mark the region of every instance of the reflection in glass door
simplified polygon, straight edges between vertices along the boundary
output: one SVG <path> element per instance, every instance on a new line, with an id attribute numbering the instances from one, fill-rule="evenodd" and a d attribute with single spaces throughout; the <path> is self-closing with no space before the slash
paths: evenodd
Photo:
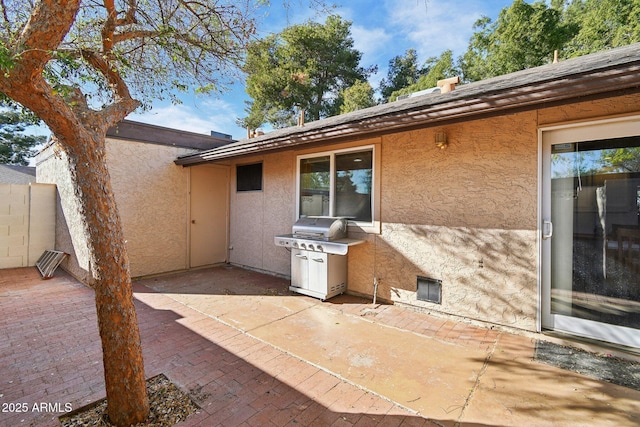
<path id="1" fill-rule="evenodd" d="M 547 214 L 543 226 L 543 262 L 549 262 L 546 271 L 548 283 L 543 299 L 543 326 L 553 329 L 640 348 L 640 137 L 625 137 L 605 140 L 550 144 L 545 149 L 547 172 L 546 196 L 543 209 Z"/>

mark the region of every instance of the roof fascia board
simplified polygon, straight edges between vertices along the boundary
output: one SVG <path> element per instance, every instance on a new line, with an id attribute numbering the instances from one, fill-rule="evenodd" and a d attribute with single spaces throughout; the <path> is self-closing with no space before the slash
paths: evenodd
<path id="1" fill-rule="evenodd" d="M 223 145 L 235 142 L 234 140 L 187 131 L 159 126 L 125 119 L 108 129 L 106 137 L 110 139 L 124 140 L 159 145 L 199 150 L 205 150 L 214 148 Z"/>

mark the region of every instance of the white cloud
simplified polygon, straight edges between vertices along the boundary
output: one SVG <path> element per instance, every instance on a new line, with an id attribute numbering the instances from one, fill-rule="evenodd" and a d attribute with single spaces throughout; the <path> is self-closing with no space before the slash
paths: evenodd
<path id="1" fill-rule="evenodd" d="M 384 28 L 366 28 L 360 25 L 352 25 L 351 32 L 354 42 L 354 48 L 363 53 L 361 64 L 366 67 L 379 63 L 381 56 L 385 56 L 388 49 L 388 45 L 392 40 L 392 36 L 386 32 Z"/>
<path id="2" fill-rule="evenodd" d="M 202 134 L 209 134 L 213 131 L 231 134 L 237 139 L 244 136 L 235 123 L 238 114 L 234 109 L 234 105 L 221 99 L 209 99 L 199 102 L 196 98 L 195 103 L 174 105 L 173 104 L 153 107 L 149 112 L 131 114 L 128 119 L 145 123 Z"/>
<path id="3" fill-rule="evenodd" d="M 378 65 L 378 73 L 369 79 L 375 89 L 382 78 L 387 76 L 389 62 L 393 57 L 404 54 L 410 48 L 416 49 L 420 64 L 430 57 L 439 56 L 446 50 L 452 50 L 456 59 L 466 51 L 473 29 L 473 24 L 483 14 L 491 15 L 509 0 L 384 0 L 375 4 L 367 0 L 352 0 L 339 11 L 344 18 L 353 22 L 351 32 L 357 49 L 363 53 L 362 66 Z"/>
<path id="4" fill-rule="evenodd" d="M 408 44 L 417 50 L 420 60 L 425 60 L 429 57 L 438 56 L 447 49 L 451 49 L 456 57 L 465 52 L 468 45 L 469 39 L 473 32 L 473 24 L 485 12 L 477 1 L 454 1 L 436 0 L 408 2 L 404 0 L 386 0 L 386 5 L 389 15 L 389 22 L 396 33 L 394 37 L 402 37 L 408 40 Z"/>
<path id="5" fill-rule="evenodd" d="M 484 14 L 494 19 L 502 8 L 509 5 L 512 0 L 383 0 L 375 3 L 370 0 L 336 0 L 342 5 L 335 12 L 352 22 L 351 32 L 355 48 L 364 54 L 360 66 L 378 65 L 378 73 L 369 79 L 373 87 L 377 88 L 381 79 L 386 76 L 389 60 L 398 55 L 403 55 L 409 47 L 416 49 L 420 63 L 433 56 L 438 56 L 448 49 L 453 50 L 455 59 L 465 52 L 472 34 L 474 22 Z M 244 116 L 244 100 L 248 99 L 242 84 L 238 84 L 229 91 L 221 95 L 222 99 L 185 98 L 182 105 L 167 105 L 163 103 L 154 103 L 154 109 L 148 113 L 131 115 L 130 119 L 172 128 L 207 134 L 212 130 L 233 135 L 235 139 L 246 137 L 246 131 L 235 124 L 236 118 Z M 287 11 L 278 6 L 282 3 L 275 1 L 262 17 L 259 38 L 274 32 L 280 32 L 286 25 L 299 24 L 311 19 L 317 22 L 324 22 L 326 17 L 305 6 L 303 0 L 291 0 L 292 7 Z"/>

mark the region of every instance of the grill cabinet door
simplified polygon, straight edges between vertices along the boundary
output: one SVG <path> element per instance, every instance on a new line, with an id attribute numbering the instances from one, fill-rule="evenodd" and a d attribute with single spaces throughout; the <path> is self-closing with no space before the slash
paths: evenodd
<path id="1" fill-rule="evenodd" d="M 291 286 L 305 289 L 309 289 L 309 251 L 291 248 Z"/>
<path id="2" fill-rule="evenodd" d="M 309 289 L 326 296 L 328 283 L 328 254 L 324 253 L 320 253 L 310 252 L 309 254 Z"/>
<path id="3" fill-rule="evenodd" d="M 346 291 L 347 271 L 347 256 L 323 253 L 309 253 L 309 289 L 320 294 L 322 299 L 330 298 Z"/>

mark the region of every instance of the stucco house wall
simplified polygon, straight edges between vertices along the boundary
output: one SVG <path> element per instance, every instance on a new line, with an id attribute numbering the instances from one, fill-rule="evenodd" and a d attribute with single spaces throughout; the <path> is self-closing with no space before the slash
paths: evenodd
<path id="1" fill-rule="evenodd" d="M 88 281 L 89 262 L 86 250 L 86 237 L 80 216 L 78 214 L 78 205 L 74 194 L 70 176 L 67 166 L 67 157 L 54 146 L 50 145 L 41 151 L 36 158 L 37 182 L 42 183 L 55 183 L 57 189 L 55 235 L 55 248 L 69 254 L 61 264 L 64 269 L 80 280 Z"/>
<path id="2" fill-rule="evenodd" d="M 348 255 L 348 289 L 350 293 L 372 296 L 375 277 L 378 281 L 378 298 L 526 329 L 535 329 L 537 280 L 536 276 L 537 151 L 536 114 L 529 112 L 435 128 L 402 132 L 375 138 L 315 148 L 319 151 L 378 143 L 380 167 L 376 174 L 380 184 L 380 233 L 364 233 L 352 228 L 349 235 L 366 240 L 365 244 L 352 247 Z M 295 219 L 295 190 L 296 156 L 315 149 L 293 150 L 238 160 L 237 164 L 263 161 L 264 191 L 245 194 L 231 191 L 231 262 L 284 275 L 290 274 L 289 251 L 274 245 L 273 236 L 288 233 Z M 443 280 L 441 306 L 416 300 L 417 275 Z M 435 130 L 447 132 L 450 147 L 442 151 L 433 144 Z M 255 244 L 255 235 L 261 235 L 259 251 Z"/>
<path id="3" fill-rule="evenodd" d="M 192 150 L 162 145 L 149 144 L 113 139 L 107 145 L 107 152 L 112 183 L 124 229 L 133 277 L 188 268 L 187 234 L 188 214 L 187 203 L 189 171 L 175 165 L 169 160 Z M 142 159 L 137 161 L 131 159 Z"/>
<path id="4" fill-rule="evenodd" d="M 352 227 L 349 235 L 366 240 L 365 244 L 352 247 L 348 255 L 348 293 L 373 297 L 374 277 L 378 282 L 378 299 L 409 305 L 425 310 L 515 328 L 533 331 L 537 329 L 539 248 L 538 239 L 539 127 L 559 123 L 637 113 L 640 95 L 625 96 L 515 113 L 408 131 L 401 131 L 366 140 L 344 142 L 303 150 L 289 150 L 232 160 L 232 166 L 261 161 L 263 165 L 263 192 L 236 193 L 232 178 L 230 239 L 232 247 L 231 262 L 287 276 L 290 272 L 290 252 L 273 244 L 273 236 L 290 232 L 295 219 L 296 189 L 296 155 L 379 142 L 380 165 L 377 175 L 380 181 L 379 210 L 380 232 L 366 233 Z M 442 280 L 442 303 L 438 304 L 416 300 L 417 276 Z M 446 132 L 449 144 L 443 151 L 433 144 L 435 132 Z M 255 236 L 261 236 L 257 246 Z"/>
<path id="5" fill-rule="evenodd" d="M 462 123 L 446 127 L 395 134 L 383 138 L 382 197 L 382 233 L 375 237 L 373 272 L 379 283 L 379 297 L 457 315 L 530 330 L 535 327 L 536 287 L 537 144 L 535 114 L 530 112 Z M 417 275 L 442 280 L 442 301 L 441 305 L 416 300 Z M 354 291 L 371 295 L 373 279 L 370 273 L 354 283 Z M 433 144 L 435 130 L 448 133 L 449 146 L 442 151 Z"/>
<path id="6" fill-rule="evenodd" d="M 273 239 L 276 234 L 289 233 L 294 220 L 295 206 L 292 202 L 295 198 L 295 157 L 292 152 L 281 152 L 265 156 L 257 156 L 246 158 L 232 164 L 230 186 L 230 242 L 229 261 L 234 264 L 245 266 L 281 275 L 289 275 L 290 260 L 274 248 Z M 263 178 L 263 191 L 236 192 L 236 165 L 249 164 L 263 162 Z"/>
<path id="7" fill-rule="evenodd" d="M 133 277 L 188 268 L 187 233 L 187 206 L 189 170 L 173 164 L 173 160 L 178 156 L 192 153 L 193 149 L 112 138 L 107 138 L 107 158 L 113 189 L 121 218 L 130 259 L 130 269 Z M 58 184 L 58 218 L 56 228 L 56 247 L 73 255 L 62 266 L 81 280 L 86 280 L 89 268 L 86 240 L 71 183 L 65 154 L 51 145 L 38 155 L 37 162 L 37 182 Z"/>

